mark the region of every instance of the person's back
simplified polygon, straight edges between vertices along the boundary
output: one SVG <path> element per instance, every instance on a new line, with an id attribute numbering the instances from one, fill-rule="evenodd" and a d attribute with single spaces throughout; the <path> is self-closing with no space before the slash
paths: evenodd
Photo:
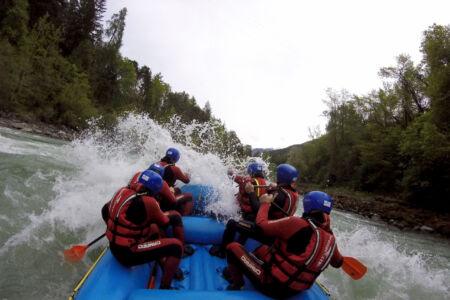
<path id="1" fill-rule="evenodd" d="M 160 193 L 156 197 L 164 211 L 169 210 L 175 210 L 179 212 L 183 216 L 191 214 L 193 207 L 193 198 L 191 193 L 182 193 L 180 189 L 171 187 L 164 179 L 164 184 L 162 189 Z M 161 162 L 157 163 L 153 163 L 148 169 L 155 171 L 163 177 L 171 170 L 168 165 L 164 166 Z M 186 183 L 190 182 L 188 177 L 187 177 L 182 179 L 187 179 Z"/>
<path id="2" fill-rule="evenodd" d="M 264 177 L 264 173 L 262 164 L 258 163 L 250 163 L 247 168 L 247 174 L 249 175 L 244 176 L 236 175 L 232 175 L 234 180 L 238 185 L 239 190 L 236 196 L 237 201 L 242 213 L 243 219 L 250 221 L 254 221 L 256 216 L 257 210 L 253 204 L 252 206 L 252 200 L 255 201 L 263 194 L 267 193 L 267 182 Z M 245 187 L 248 183 L 254 186 L 253 192 L 249 193 L 247 192 Z M 251 199 L 251 197 L 256 197 L 255 199 Z M 253 195 L 250 193 L 254 193 Z"/>
<path id="3" fill-rule="evenodd" d="M 309 288 L 324 269 L 330 264 L 338 269 L 343 264 L 343 258 L 339 252 L 335 239 L 329 225 L 329 214 L 331 210 L 332 200 L 327 194 L 320 192 L 312 192 L 305 195 L 304 202 L 305 213 L 303 217 L 291 216 L 280 219 L 274 222 L 269 220 L 269 210 L 273 199 L 273 195 L 264 195 L 260 198 L 261 204 L 257 217 L 257 224 L 262 230 L 265 235 L 275 238 L 274 246 L 263 245 L 253 252 L 253 256 L 248 253 L 243 246 L 235 242 L 230 244 L 227 248 L 227 252 L 229 275 L 231 282 L 229 289 L 240 289 L 243 285 L 243 274 L 247 275 L 257 288 L 271 297 L 288 297 Z"/>
<path id="4" fill-rule="evenodd" d="M 177 180 L 179 180 L 186 184 L 190 182 L 189 176 L 182 171 L 179 167 L 175 165 L 178 161 L 180 157 L 179 151 L 175 148 L 170 148 L 166 151 L 166 155 L 160 160 L 159 164 L 164 167 L 164 172 L 163 179 L 168 183 L 170 187 L 174 187 Z"/>
<path id="5" fill-rule="evenodd" d="M 342 257 L 337 249 L 335 238 L 331 231 L 325 230 L 327 226 L 319 221 L 320 218 L 325 219 L 325 217 L 319 217 L 317 213 L 315 218 L 310 217 L 306 218 L 294 216 L 283 219 L 279 222 L 269 225 L 269 221 L 264 219 L 264 211 L 258 216 L 257 223 L 266 235 L 276 237 L 273 247 L 270 260 L 272 263 L 271 273 L 274 278 L 294 291 L 301 291 L 309 288 L 320 274 L 330 263 L 336 267 L 340 267 L 342 263 Z M 264 210 L 265 206 L 260 208 Z"/>
<path id="6" fill-rule="evenodd" d="M 105 204 L 102 210 L 102 216 L 107 226 L 106 235 L 110 243 L 110 251 L 120 263 L 128 267 L 166 258 L 163 264 L 163 276 L 161 282 L 161 288 L 170 288 L 170 284 L 180 262 L 183 252 L 184 233 L 181 217 L 176 211 L 166 214 L 161 211 L 157 202 L 151 195 L 159 193 L 163 184 L 162 177 L 150 170 L 145 170 L 139 177 L 138 183 L 120 189 L 109 202 Z M 161 229 L 165 229 L 168 225 L 172 225 L 174 238 L 164 238 L 159 235 Z"/>
<path id="7" fill-rule="evenodd" d="M 277 166 L 276 173 L 276 185 L 263 190 L 274 196 L 273 204 L 270 208 L 269 213 L 269 220 L 276 220 L 287 216 L 291 216 L 296 212 L 298 201 L 298 193 L 296 189 L 299 173 L 297 169 L 291 165 L 287 164 L 281 164 Z M 253 211 L 255 214 L 258 212 L 260 204 L 257 196 L 256 195 L 256 189 L 248 183 L 245 188 L 249 196 Z"/>
<path id="8" fill-rule="evenodd" d="M 156 213 L 157 207 L 156 200 L 152 197 L 144 195 L 140 195 L 137 191 L 123 186 L 115 195 L 110 202 L 105 205 L 102 211 L 103 217 L 107 225 L 107 230 L 106 235 L 109 241 L 114 245 L 131 248 L 149 236 L 150 230 L 150 225 L 154 223 L 159 224 L 164 223 L 165 219 L 159 219 Z"/>
<path id="9" fill-rule="evenodd" d="M 167 182 L 163 179 L 163 186 L 161 190 L 158 194 L 154 195 L 154 197 L 158 202 L 160 206 L 161 210 L 166 211 L 174 210 L 179 212 L 182 216 L 191 214 L 193 206 L 193 198 L 191 193 L 181 193 L 181 191 L 175 196 L 175 190 L 169 186 Z M 149 166 L 148 170 L 151 170 L 163 177 L 166 170 L 160 163 L 154 163 Z M 139 184 L 138 181 L 139 177 L 142 172 L 137 172 L 131 179 L 128 185 L 130 187 L 134 187 L 139 188 Z"/>
<path id="10" fill-rule="evenodd" d="M 222 239 L 222 244 L 212 246 L 208 252 L 212 255 L 224 258 L 227 245 L 233 241 L 237 233 L 241 234 L 239 238 L 240 243 L 244 243 L 247 238 L 250 237 L 265 244 L 272 243 L 273 239 L 264 235 L 255 223 L 255 217 L 258 212 L 260 205 L 256 190 L 261 189 L 250 182 L 244 182 L 239 179 L 239 183 L 245 183 L 244 188 L 248 198 L 251 208 L 251 213 L 247 214 L 243 213 L 243 220 L 236 221 L 232 219 L 228 220 Z M 282 164 L 277 167 L 277 185 L 275 189 L 270 190 L 274 198 L 273 205 L 268 216 L 272 220 L 279 219 L 294 213 L 297 205 L 298 195 L 295 189 L 296 184 L 299 174 L 297 170 L 293 166 L 286 164 Z M 248 168 L 249 175 L 252 175 L 250 166 L 256 165 L 259 170 L 262 170 L 262 165 L 257 163 L 251 163 Z M 265 188 L 262 188 L 264 192 L 269 191 Z M 259 171 L 256 175 L 260 175 Z"/>
<path id="11" fill-rule="evenodd" d="M 177 201 L 176 197 L 170 189 L 169 185 L 163 179 L 163 185 L 160 192 L 153 196 L 159 204 L 162 211 L 176 210 Z M 140 189 L 141 184 L 137 181 L 142 173 L 143 172 L 136 172 L 133 176 L 129 182 L 128 186 L 133 189 Z M 148 170 L 152 170 L 160 175 L 163 174 L 162 167 L 158 168 L 158 164 L 152 164 Z"/>

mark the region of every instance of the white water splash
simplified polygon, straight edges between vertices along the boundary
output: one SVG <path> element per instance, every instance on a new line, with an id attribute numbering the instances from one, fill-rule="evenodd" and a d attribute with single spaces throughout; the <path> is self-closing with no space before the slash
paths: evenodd
<path id="1" fill-rule="evenodd" d="M 48 141 L 53 139 L 45 137 L 35 136 L 28 134 L 29 139 L 23 140 L 18 144 L 17 140 L 21 135 L 12 129 L 2 127 L 0 137 L 0 153 L 3 153 L 19 155 L 34 155 L 38 152 L 40 156 L 56 158 L 61 158 L 60 153 L 60 147 L 57 145 L 49 144 Z M 31 136 L 34 139 L 30 139 Z"/>
<path id="2" fill-rule="evenodd" d="M 426 236 L 410 234 L 406 239 L 399 238 L 400 231 L 387 234 L 384 226 L 376 226 L 357 216 L 336 212 L 333 217 L 337 226 L 333 226 L 340 251 L 343 255 L 356 257 L 368 267 L 368 273 L 360 281 L 353 281 L 341 270 L 337 270 L 330 267 L 319 278 L 331 291 L 332 295 L 339 295 L 338 299 L 444 299 L 443 295 L 450 294 L 450 263 L 448 259 L 431 254 L 429 247 L 422 248 L 417 245 L 411 246 L 413 239 L 429 239 L 431 244 L 439 241 Z M 432 260 L 441 259 L 438 263 Z M 443 250 L 433 249 L 438 252 Z"/>
<path id="3" fill-rule="evenodd" d="M 30 217 L 30 223 L 18 233 L 10 237 L 0 251 L 0 254 L 24 242 L 35 243 L 34 233 L 41 228 L 49 225 L 58 230 L 69 230 L 73 232 L 86 232 L 86 241 L 105 230 L 100 213 L 102 206 L 107 202 L 117 189 L 127 184 L 134 173 L 146 169 L 152 163 L 160 160 L 164 155 L 168 147 L 177 147 L 181 153 L 181 158 L 177 165 L 191 175 L 191 183 L 208 185 L 214 187 L 218 194 L 219 201 L 211 205 L 208 209 L 220 212 L 222 216 L 236 217 L 238 213 L 238 208 L 234 200 L 236 187 L 227 175 L 227 171 L 230 166 L 231 158 L 227 161 L 222 159 L 209 148 L 214 142 L 214 136 L 205 133 L 213 131 L 206 125 L 197 123 L 176 125 L 176 119 L 169 124 L 178 128 L 176 132 L 164 128 L 145 115 L 129 114 L 119 120 L 117 125 L 112 132 L 104 131 L 95 125 L 80 138 L 62 147 L 66 163 L 75 169 L 75 173 L 58 176 L 52 189 L 57 196 L 48 203 L 48 208 L 41 214 Z M 201 131 L 202 143 L 194 146 L 191 135 L 195 132 L 197 137 Z M 176 143 L 172 137 L 176 133 L 175 139 L 188 143 L 191 147 Z M 42 173 L 36 173 L 34 177 L 42 177 Z"/>

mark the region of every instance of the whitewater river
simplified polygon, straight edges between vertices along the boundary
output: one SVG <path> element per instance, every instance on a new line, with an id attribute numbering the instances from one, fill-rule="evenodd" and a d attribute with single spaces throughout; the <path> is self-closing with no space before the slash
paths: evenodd
<path id="1" fill-rule="evenodd" d="M 100 130 L 95 129 L 79 140 L 69 143 L 0 127 L 0 299 L 66 299 L 75 284 L 79 280 L 105 243 L 99 243 L 81 263 L 74 265 L 66 263 L 61 252 L 70 245 L 88 241 L 102 233 L 105 228 L 101 219 L 100 210 L 116 189 L 124 185 L 133 173 L 144 168 L 161 157 L 167 147 L 174 146 L 180 148 L 182 155 L 179 165 L 191 173 L 193 182 L 213 185 L 219 191 L 222 201 L 210 208 L 231 216 L 236 214 L 236 208 L 232 201 L 235 188 L 226 175 L 228 164 L 211 154 L 200 154 L 191 147 L 179 145 L 172 140 L 171 133 L 144 117 L 132 115 L 120 122 L 113 136 L 106 137 Z M 333 211 L 332 218 L 336 236 L 342 253 L 359 258 L 370 270 L 361 281 L 353 281 L 340 270 L 329 268 L 318 278 L 328 288 L 334 299 L 450 299 L 450 241 L 426 235 L 402 232 L 347 213 Z M 189 144 L 189 136 L 193 131 L 205 129 L 195 125 L 179 128 L 179 137 Z"/>

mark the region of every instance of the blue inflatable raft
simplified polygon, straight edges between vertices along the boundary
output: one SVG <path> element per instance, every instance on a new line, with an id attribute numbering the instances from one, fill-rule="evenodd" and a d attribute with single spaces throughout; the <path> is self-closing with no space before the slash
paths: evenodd
<path id="1" fill-rule="evenodd" d="M 172 285 L 177 289 L 171 290 L 147 289 L 149 277 L 154 263 L 146 264 L 130 268 L 123 267 L 112 255 L 108 248 L 104 250 L 87 273 L 74 289 L 70 299 L 126 299 L 130 300 L 153 299 L 189 300 L 194 299 L 270 299 L 254 289 L 247 280 L 243 291 L 226 291 L 227 281 L 221 276 L 223 268 L 227 265 L 226 260 L 210 255 L 208 251 L 213 244 L 220 244 L 224 228 L 224 225 L 211 218 L 200 216 L 183 217 L 186 242 L 192 245 L 195 250 L 194 255 L 182 259 L 180 267 L 185 276 L 184 280 L 180 281 L 173 280 Z M 201 212 L 205 204 L 205 199 L 214 199 L 211 195 L 211 189 L 203 186 L 189 185 L 182 190 L 192 192 L 196 201 L 196 211 Z M 309 289 L 289 299 L 297 299 L 320 300 L 328 299 L 329 294 L 323 287 L 316 283 Z M 255 241 L 250 240 L 245 246 L 250 250 L 257 246 Z M 158 266 L 156 277 L 156 287 L 159 286 L 161 271 Z"/>

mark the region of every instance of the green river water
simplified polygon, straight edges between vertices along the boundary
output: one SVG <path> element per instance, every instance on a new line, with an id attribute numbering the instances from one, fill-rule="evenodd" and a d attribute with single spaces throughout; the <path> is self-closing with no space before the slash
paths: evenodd
<path id="1" fill-rule="evenodd" d="M 85 272 L 105 243 L 99 243 L 80 264 L 65 263 L 61 252 L 72 244 L 88 241 L 105 231 L 100 214 L 101 207 L 112 195 L 114 191 L 125 184 L 134 171 L 147 167 L 150 162 L 157 160 L 167 147 L 174 145 L 182 150 L 180 165 L 191 173 L 193 182 L 213 185 L 219 192 L 223 201 L 210 208 L 232 216 L 237 213 L 233 200 L 235 188 L 226 175 L 227 165 L 215 155 L 198 153 L 192 147 L 176 144 L 170 132 L 143 116 L 130 115 L 119 123 L 113 136 L 106 137 L 101 130 L 92 130 L 82 138 L 70 143 L 0 127 L 0 299 L 66 299 L 77 281 Z M 358 257 L 370 270 L 361 281 L 353 281 L 340 270 L 329 268 L 319 278 L 335 299 L 450 299 L 450 241 L 432 236 L 402 232 L 351 214 L 337 211 L 332 213 L 333 226 L 342 254 Z M 201 130 L 194 125 L 181 128 L 179 134 L 189 146 L 189 134 L 194 130 Z"/>

